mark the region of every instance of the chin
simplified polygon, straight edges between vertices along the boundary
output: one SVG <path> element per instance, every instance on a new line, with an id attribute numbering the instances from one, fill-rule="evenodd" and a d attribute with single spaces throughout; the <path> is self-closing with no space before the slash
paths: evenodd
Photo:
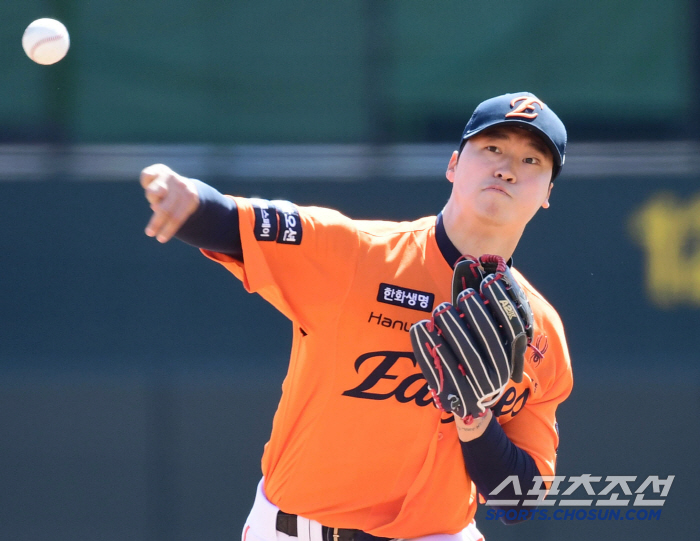
<path id="1" fill-rule="evenodd" d="M 484 221 L 489 221 L 501 225 L 505 222 L 512 220 L 512 212 L 504 205 L 502 201 L 496 201 L 492 200 L 490 201 L 482 201 L 480 205 L 475 205 L 473 211 L 475 215 Z"/>
<path id="2" fill-rule="evenodd" d="M 509 224 L 511 221 L 506 213 L 502 211 L 482 211 L 484 210 L 475 212 L 475 216 L 477 216 L 482 223 L 494 226 L 503 226 Z"/>

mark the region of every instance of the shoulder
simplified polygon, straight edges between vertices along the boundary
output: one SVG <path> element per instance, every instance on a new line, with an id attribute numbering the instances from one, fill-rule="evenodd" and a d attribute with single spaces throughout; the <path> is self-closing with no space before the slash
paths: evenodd
<path id="1" fill-rule="evenodd" d="M 404 221 L 400 222 L 381 220 L 359 220 L 353 219 L 334 209 L 312 206 L 302 206 L 298 208 L 302 218 L 314 222 L 318 227 L 340 228 L 350 231 L 365 242 L 371 244 L 391 243 L 393 239 L 417 236 L 428 236 L 434 229 L 436 220 L 435 216 L 424 217 L 413 221 Z"/>
<path id="2" fill-rule="evenodd" d="M 274 211 L 278 214 L 295 213 L 309 220 L 322 224 L 327 223 L 328 225 L 339 224 L 351 227 L 359 232 L 375 236 L 388 236 L 405 233 L 428 231 L 435 226 L 436 216 L 425 217 L 412 221 L 404 221 L 400 222 L 381 220 L 362 220 L 352 219 L 339 211 L 331 208 L 316 206 L 307 206 L 297 205 L 291 202 L 282 200 L 269 200 L 254 198 L 233 197 L 239 209 L 253 213 L 257 210 L 261 209 Z"/>
<path id="3" fill-rule="evenodd" d="M 249 227 L 257 232 L 270 229 L 269 237 L 279 238 L 276 231 L 291 227 L 297 231 L 297 238 L 320 234 L 321 237 L 332 238 L 359 239 L 359 243 L 368 245 L 383 244 L 392 244 L 393 240 L 409 237 L 427 237 L 434 232 L 436 217 L 430 216 L 411 221 L 398 222 L 381 220 L 355 220 L 335 209 L 317 206 L 304 206 L 281 200 L 270 200 L 251 198 L 233 197 L 239 209 L 239 217 L 242 223 L 247 223 Z"/>

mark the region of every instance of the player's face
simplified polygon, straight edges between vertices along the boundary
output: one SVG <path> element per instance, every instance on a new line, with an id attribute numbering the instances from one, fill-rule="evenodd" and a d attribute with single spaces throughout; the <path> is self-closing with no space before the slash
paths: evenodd
<path id="1" fill-rule="evenodd" d="M 495 224 L 524 227 L 540 207 L 548 208 L 553 162 L 551 152 L 538 136 L 524 129 L 497 126 L 469 139 L 460 154 L 454 153 L 448 166 L 446 177 L 454 184 L 452 195 L 454 202 L 463 210 Z"/>

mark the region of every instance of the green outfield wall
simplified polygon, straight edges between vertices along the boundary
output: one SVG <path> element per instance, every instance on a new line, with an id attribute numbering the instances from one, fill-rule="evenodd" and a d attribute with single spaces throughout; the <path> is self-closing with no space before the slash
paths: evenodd
<path id="1" fill-rule="evenodd" d="M 696 129 L 690 122 L 697 92 L 694 3 L 684 0 L 637 0 L 566 2 L 552 0 L 480 2 L 454 0 L 435 2 L 370 0 L 229 2 L 210 0 L 197 2 L 150 0 L 134 3 L 30 0 L 3 5 L 0 38 L 1 85 L 0 118 L 3 139 L 53 139 L 77 142 L 327 142 L 452 140 L 478 101 L 504 92 L 527 90 L 538 94 L 562 116 L 575 139 L 602 136 L 684 136 Z M 35 18 L 49 16 L 63 20 L 71 33 L 72 47 L 65 60 L 49 68 L 28 61 L 19 44 L 24 27 Z"/>

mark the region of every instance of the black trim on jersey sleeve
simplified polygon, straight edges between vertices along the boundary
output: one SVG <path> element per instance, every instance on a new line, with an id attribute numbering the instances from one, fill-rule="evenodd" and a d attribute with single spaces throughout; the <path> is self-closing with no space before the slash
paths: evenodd
<path id="1" fill-rule="evenodd" d="M 175 236 L 180 240 L 198 248 L 204 249 L 228 255 L 242 262 L 243 258 L 238 211 L 235 201 L 231 198 L 225 196 L 212 187 L 198 180 L 193 179 L 196 185 L 200 203 L 197 209 L 180 228 Z"/>
<path id="2" fill-rule="evenodd" d="M 512 443 L 498 422 L 494 415 L 486 429 L 480 437 L 468 442 L 460 442 L 466 468 L 469 475 L 480 493 L 489 500 L 488 495 L 508 477 L 514 475 L 518 476 L 523 495 L 516 495 L 511 482 L 493 498 L 501 500 L 522 500 L 533 485 L 535 476 L 539 476 L 540 472 L 534 460 L 529 454 Z M 492 506 L 507 511 L 513 509 L 526 509 L 534 512 L 536 506 Z M 519 522 L 526 519 L 508 521 L 504 516 L 502 521 L 508 524 Z"/>

